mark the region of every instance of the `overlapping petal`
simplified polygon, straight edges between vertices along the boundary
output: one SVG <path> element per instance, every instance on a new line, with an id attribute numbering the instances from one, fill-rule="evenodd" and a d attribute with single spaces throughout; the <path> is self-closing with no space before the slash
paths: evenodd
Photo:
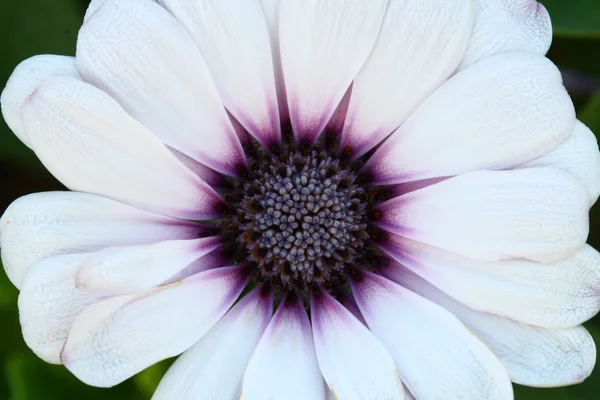
<path id="1" fill-rule="evenodd" d="M 598 149 L 598 143 L 595 135 L 589 128 L 577 120 L 573 133 L 564 141 L 554 149 L 538 158 L 522 165 L 516 168 L 539 167 L 550 167 L 559 168 L 569 172 L 581 180 L 586 186 L 590 194 L 592 204 L 596 202 L 600 194 L 600 153 Z"/>
<path id="2" fill-rule="evenodd" d="M 287 102 L 287 98 L 283 74 L 281 58 L 279 31 L 279 11 L 282 0 L 259 0 L 262 6 L 264 13 L 269 33 L 275 78 L 280 118 L 282 126 L 289 124 L 289 112 Z"/>
<path id="3" fill-rule="evenodd" d="M 265 16 L 259 0 L 239 0 L 235 1 L 207 0 L 200 1 L 188 0 L 157 0 L 174 15 L 189 32 L 203 55 L 214 79 L 223 102 L 229 111 L 241 125 L 267 149 L 281 144 L 280 122 L 271 44 Z"/>
<path id="4" fill-rule="evenodd" d="M 529 168 L 510 171 L 481 171 L 457 176 L 382 203 L 377 210 L 380 214 L 378 225 L 391 232 L 473 258 L 492 261 L 514 258 L 524 258 L 546 263 L 555 262 L 573 255 L 584 246 L 589 230 L 588 214 L 590 205 L 589 194 L 582 182 L 569 173 L 553 168 Z"/>
<path id="5" fill-rule="evenodd" d="M 41 260 L 59 255 L 74 253 L 94 252 L 110 246 L 120 246 L 153 243 L 165 240 L 190 239 L 204 234 L 206 228 L 201 225 L 158 215 L 95 195 L 73 192 L 47 192 L 27 195 L 16 200 L 8 207 L 0 219 L 0 245 L 4 269 L 15 286 L 20 287 L 24 275 L 29 268 Z"/>
<path id="6" fill-rule="evenodd" d="M 164 143 L 218 171 L 231 175 L 237 175 L 240 167 L 247 166 L 244 153 L 223 106 L 204 60 L 190 36 L 174 17 L 152 0 L 105 0 L 83 26 L 79 33 L 76 59 L 78 68 L 84 78 L 117 99 L 126 111 L 150 129 Z"/>
<path id="7" fill-rule="evenodd" d="M 510 52 L 520 52 L 544 55 L 549 49 L 552 38 L 552 26 L 549 14 L 543 5 L 535 0 L 475 0 L 476 14 L 475 23 L 469 45 L 460 67 L 462 69 L 482 59 L 498 54 Z"/>
<path id="8" fill-rule="evenodd" d="M 377 42 L 367 61 L 353 83 L 352 93 L 344 126 L 340 148 L 354 157 L 362 156 L 398 127 L 423 100 L 437 87 L 453 74 L 465 52 L 470 36 L 473 24 L 473 0 L 390 0 Z"/>
<path id="9" fill-rule="evenodd" d="M 394 184 L 437 177 L 450 176 L 483 169 L 507 169 L 532 160 L 552 150 L 572 133 L 576 121 L 572 102 L 563 86 L 560 71 L 550 61 L 538 55 L 511 53 L 487 58 L 456 74 L 430 95 L 372 156 L 367 164 L 366 169 L 375 184 Z"/>
<path id="10" fill-rule="evenodd" d="M 60 76 L 80 78 L 80 76 L 73 57 L 52 55 L 39 55 L 30 58 L 20 63 L 11 75 L 0 97 L 0 104 L 3 116 L 5 121 L 15 135 L 28 147 L 32 147 L 32 144 L 28 136 L 23 119 L 22 112 L 22 108 L 27 99 L 43 81 L 50 78 Z"/>
<path id="11" fill-rule="evenodd" d="M 226 180 L 226 177 L 220 173 L 210 168 L 190 157 L 172 148 L 170 148 L 173 154 L 177 157 L 179 161 L 195 173 L 203 180 L 212 187 L 218 187 L 223 186 Z"/>
<path id="12" fill-rule="evenodd" d="M 71 327 L 77 316 L 88 306 L 102 299 L 102 297 L 92 293 L 87 293 L 76 288 L 75 281 L 75 274 L 79 264 L 88 254 L 83 253 L 58 256 L 41 261 L 29 270 L 21 287 L 18 301 L 20 322 L 24 340 L 36 355 L 48 363 L 61 364 L 60 355 Z"/>
<path id="13" fill-rule="evenodd" d="M 358 320 L 336 300 L 325 292 L 311 298 L 311 318 L 317 358 L 321 371 L 329 388 L 336 398 L 352 400 L 403 400 L 402 384 L 392 358 L 380 341 Z"/>
<path id="14" fill-rule="evenodd" d="M 260 289 L 256 289 L 234 306 L 202 339 L 183 354 L 169 370 L 162 380 L 154 395 L 152 400 L 173 400 L 239 399 L 242 387 L 242 379 L 247 365 L 272 315 L 272 294 L 262 295 Z"/>
<path id="15" fill-rule="evenodd" d="M 218 194 L 196 175 L 180 163 L 172 153 L 148 130 L 123 110 L 117 102 L 105 93 L 91 85 L 71 78 L 60 78 L 47 79 L 28 99 L 23 108 L 23 114 L 28 135 L 36 154 L 48 169 L 70 189 L 102 195 L 151 211 L 180 218 L 195 219 L 212 218 L 219 215 L 217 208 L 223 203 Z"/>
<path id="16" fill-rule="evenodd" d="M 266 399 L 275 400 L 325 400 L 325 385 L 318 366 L 310 323 L 302 302 L 297 299 L 282 302 L 260 341 L 245 372 L 241 400 L 262 400 Z"/>
<path id="17" fill-rule="evenodd" d="M 133 293 L 150 289 L 163 283 L 181 271 L 193 262 L 217 248 L 221 243 L 221 239 L 217 236 L 197 239 L 187 240 L 171 240 L 145 245 L 110 247 L 91 254 L 82 261 L 76 274 L 76 286 L 81 289 L 93 293 L 109 295 Z"/>
<path id="18" fill-rule="evenodd" d="M 311 144 L 316 140 L 328 123 L 351 83 L 371 53 L 379 33 L 388 1 L 384 0 L 358 0 L 336 1 L 307 0 L 303 1 L 289 0 L 281 0 L 279 12 L 279 41 L 283 73 L 292 127 L 297 140 Z"/>
<path id="19" fill-rule="evenodd" d="M 190 264 L 167 280 L 162 284 L 165 285 L 177 282 L 188 277 L 207 270 L 221 267 L 232 264 L 232 255 L 230 250 L 221 247 L 203 256 Z"/>
<path id="20" fill-rule="evenodd" d="M 586 321 L 596 315 L 600 309 L 600 254 L 588 245 L 572 257 L 552 264 L 544 264 L 520 259 L 491 262 L 486 262 L 465 257 L 397 236 L 391 236 L 388 241 L 379 245 L 398 262 L 416 273 L 454 298 L 473 309 L 492 313 L 525 323 L 554 329 L 574 326 Z"/>
<path id="21" fill-rule="evenodd" d="M 178 355 L 189 348 L 214 326 L 239 296 L 247 282 L 247 274 L 239 267 L 226 267 L 200 273 L 184 280 L 152 291 L 146 294 L 117 296 L 88 307 L 75 320 L 61 355 L 62 363 L 80 380 L 93 386 L 108 387 L 116 385 L 158 361 Z"/>
<path id="22" fill-rule="evenodd" d="M 481 342 L 476 339 L 453 315 L 437 305 L 378 275 L 366 272 L 360 280 L 351 282 L 358 305 L 372 332 L 386 347 L 394 359 L 400 375 L 409 390 L 416 398 L 431 399 L 512 399 L 513 395 L 509 377 L 501 363 L 491 351 Z"/>
<path id="23" fill-rule="evenodd" d="M 454 314 L 480 339 L 485 342 L 504 365 L 513 382 L 528 386 L 549 387 L 569 385 L 580 382 L 591 374 L 596 360 L 596 351 L 593 339 L 586 329 L 580 326 L 563 329 L 547 329 L 524 324 L 491 314 L 473 310 L 458 302 L 415 274 L 400 266 L 391 266 L 382 270 L 386 276 L 414 292 L 438 304 Z"/>

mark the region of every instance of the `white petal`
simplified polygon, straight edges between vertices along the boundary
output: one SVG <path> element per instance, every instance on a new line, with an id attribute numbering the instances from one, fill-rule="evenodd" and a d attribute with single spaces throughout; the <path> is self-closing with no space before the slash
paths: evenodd
<path id="1" fill-rule="evenodd" d="M 350 103 L 340 148 L 344 149 L 351 148 L 351 154 L 355 157 L 362 156 L 398 127 L 423 100 L 437 87 L 453 74 L 464 54 L 469 40 L 473 24 L 473 0 L 391 0 L 375 47 L 366 63 L 354 81 Z"/>
<path id="2" fill-rule="evenodd" d="M 84 25 L 79 33 L 77 47 L 77 65 L 82 75 L 86 80 L 110 94 L 121 104 L 126 111 L 155 133 L 162 142 L 216 170 L 231 175 L 237 175 L 237 168 L 247 166 L 242 148 L 224 109 L 203 59 L 191 38 L 175 18 L 152 0 L 107 0 Z"/>
<path id="3" fill-rule="evenodd" d="M 72 57 L 52 55 L 37 55 L 22 62 L 17 66 L 8 81 L 0 97 L 0 104 L 4 120 L 18 138 L 28 147 L 32 147 L 22 116 L 22 108 L 26 100 L 42 82 L 49 78 L 59 76 L 66 76 L 76 78 L 81 78 L 75 64 L 75 59 Z"/>
<path id="4" fill-rule="evenodd" d="M 332 1 L 310 0 L 281 0 L 279 15 L 280 49 L 283 71 L 292 126 L 297 139 L 303 142 L 311 143 L 315 141 L 327 124 L 351 83 L 369 56 L 378 37 L 388 0 L 336 0 Z"/>
<path id="5" fill-rule="evenodd" d="M 191 240 L 173 240 L 144 245 L 110 247 L 91 254 L 82 261 L 76 274 L 76 284 L 78 288 L 90 292 L 100 294 L 124 294 L 147 290 L 159 285 L 181 271 L 196 260 L 212 251 L 220 245 L 220 237 L 209 237 Z"/>
<path id="6" fill-rule="evenodd" d="M 193 275 L 210 269 L 219 268 L 231 264 L 232 258 L 231 250 L 224 248 L 218 248 L 191 263 L 178 273 L 174 275 L 162 284 L 165 285 L 179 281 Z"/>
<path id="7" fill-rule="evenodd" d="M 200 236 L 206 229 L 199 224 L 172 219 L 147 212 L 98 196 L 74 192 L 49 192 L 32 194 L 19 198 L 8 207 L 0 219 L 0 244 L 3 266 L 8 276 L 15 286 L 19 287 L 26 271 L 36 263 L 46 258 L 70 253 L 93 252 L 109 246 L 142 244 L 175 239 L 189 239 Z"/>
<path id="8" fill-rule="evenodd" d="M 580 382 L 591 374 L 596 358 L 596 352 L 594 342 L 590 334 L 581 326 L 563 329 L 547 329 L 528 325 L 505 318 L 471 309 L 463 305 L 413 273 L 399 266 L 387 268 L 383 271 L 389 278 L 418 294 L 444 307 L 458 318 L 480 339 L 489 346 L 505 367 L 513 382 L 523 385 L 541 387 L 550 387 L 570 385 Z"/>
<path id="9" fill-rule="evenodd" d="M 390 200 L 380 205 L 381 218 L 377 224 L 394 233 L 457 253 L 479 259 L 493 261 L 512 258 L 525 258 L 546 263 L 558 261 L 576 253 L 583 247 L 589 231 L 588 214 L 590 203 L 589 193 L 578 179 L 562 170 L 551 168 L 531 168 L 511 171 L 481 171 L 458 176 Z"/>
<path id="10" fill-rule="evenodd" d="M 537 387 L 553 387 L 574 385 L 582 382 L 592 374 L 596 361 L 596 349 L 593 338 L 583 326 L 579 326 L 558 330 L 552 330 L 516 323 L 510 320 L 486 314 L 486 319 L 471 321 L 467 323 L 471 330 L 494 351 L 508 371 L 512 381 L 522 385 Z"/>
<path id="11" fill-rule="evenodd" d="M 102 301 L 97 302 L 87 307 L 83 312 L 79 314 L 76 320 L 77 322 L 76 329 L 80 330 L 86 327 L 93 327 L 103 322 L 107 318 L 137 298 L 143 297 L 134 293 L 129 295 L 114 296 L 106 298 Z M 64 362 L 65 355 L 61 352 L 61 358 Z"/>
<path id="12" fill-rule="evenodd" d="M 106 0 L 91 0 L 85 14 L 84 18 L 84 22 L 88 22 L 87 21 L 100 7 Z"/>
<path id="13" fill-rule="evenodd" d="M 190 33 L 204 56 L 225 105 L 234 117 L 260 142 L 267 148 L 281 144 L 281 137 L 277 94 L 269 34 L 264 13 L 258 0 L 235 0 L 231 1 L 213 0 L 157 0 L 173 14 Z"/>
<path id="14" fill-rule="evenodd" d="M 310 323 L 302 302 L 297 299 L 289 302 L 283 300 L 261 339 L 249 363 L 244 376 L 242 395 L 241 400 L 325 400 L 325 387 L 317 361 Z"/>
<path id="15" fill-rule="evenodd" d="M 549 49 L 552 38 L 552 27 L 550 17 L 544 6 L 537 1 L 533 0 L 475 0 L 476 10 L 475 24 L 469 47 L 460 67 L 462 69 L 484 58 L 502 53 L 513 52 L 520 52 L 544 55 Z"/>
<path id="16" fill-rule="evenodd" d="M 586 321 L 598 313 L 600 308 L 600 253 L 587 245 L 578 253 L 572 257 L 556 263 L 546 265 L 524 260 L 509 260 L 497 262 L 485 262 L 464 257 L 396 236 L 380 247 L 399 262 L 462 303 L 474 309 L 499 315 L 529 324 L 552 328 L 560 328 L 574 326 Z"/>
<path id="17" fill-rule="evenodd" d="M 327 293 L 322 293 L 311 298 L 311 315 L 313 332 L 318 363 L 326 382 L 336 398 L 347 400 L 403 400 L 402 385 L 392 358 L 383 345 L 371 333 L 368 329 L 345 308 Z"/>
<path id="18" fill-rule="evenodd" d="M 439 306 L 382 277 L 371 273 L 366 273 L 359 282 L 352 282 L 352 288 L 359 306 L 372 332 L 386 347 L 394 359 L 399 372 L 408 389 L 416 398 L 429 399 L 512 399 L 513 395 L 510 380 L 502 364 L 486 346 L 478 340 L 451 314 Z"/>
<path id="19" fill-rule="evenodd" d="M 273 59 L 273 65 L 277 90 L 277 95 L 279 107 L 281 126 L 289 124 L 289 112 L 287 102 L 287 98 L 283 74 L 280 49 L 279 26 L 279 11 L 281 3 L 281 0 L 259 0 L 263 8 L 271 42 L 271 51 Z"/>
<path id="20" fill-rule="evenodd" d="M 83 309 L 99 300 L 99 296 L 76 289 L 74 279 L 77 266 L 87 254 L 74 254 L 55 257 L 43 261 L 37 264 L 29 270 L 21 287 L 18 301 L 20 321 L 24 340 L 37 356 L 49 363 L 60 364 L 60 354 L 74 320 Z"/>
<path id="21" fill-rule="evenodd" d="M 64 365 L 78 378 L 86 384 L 102 387 L 111 387 L 125 380 L 158 361 L 180 354 L 191 346 L 213 327 L 237 299 L 247 281 L 246 274 L 238 267 L 227 267 L 200 273 L 175 284 L 161 288 L 139 297 L 119 296 L 92 306 L 83 311 L 74 323 L 61 356 Z"/>
<path id="22" fill-rule="evenodd" d="M 591 197 L 591 202 L 595 203 L 600 194 L 600 154 L 596 137 L 592 131 L 582 123 L 577 121 L 574 131 L 567 139 L 554 149 L 544 155 L 519 167 L 553 167 L 563 169 L 578 177 L 587 187 Z"/>
<path id="23" fill-rule="evenodd" d="M 404 399 L 407 400 L 415 400 L 414 396 L 404 387 Z"/>
<path id="24" fill-rule="evenodd" d="M 367 324 L 358 307 L 353 297 L 349 295 L 343 294 L 339 300 L 342 305 L 349 311 L 354 315 L 354 317 L 366 326 L 367 326 Z"/>
<path id="25" fill-rule="evenodd" d="M 171 216 L 192 219 L 212 218 L 218 215 L 216 208 L 222 201 L 216 192 L 197 176 L 178 161 L 175 156 L 146 129 L 131 117 L 108 95 L 89 84 L 69 78 L 52 78 L 36 89 L 23 108 L 27 131 L 36 154 L 53 175 L 72 190 L 94 193 L 125 202 L 143 209 Z"/>
<path id="26" fill-rule="evenodd" d="M 242 300 L 231 310 L 196 344 L 184 353 L 169 370 L 163 378 L 152 399 L 157 400 L 185 400 L 236 399 L 240 398 L 243 375 L 247 365 L 272 315 L 272 295 L 263 296 L 258 288 Z"/>
<path id="27" fill-rule="evenodd" d="M 340 134 L 343 130 L 349 107 L 353 89 L 353 85 L 351 84 L 344 95 L 326 126 L 324 132 L 324 144 L 327 146 L 330 142 L 335 146 L 340 137 Z M 344 157 L 351 154 L 349 148 L 344 149 L 340 147 L 340 151 Z"/>
<path id="28" fill-rule="evenodd" d="M 252 137 L 240 123 L 228 112 L 227 111 L 228 116 L 233 127 L 235 132 L 243 146 L 246 146 L 251 143 L 252 139 Z"/>
<path id="29" fill-rule="evenodd" d="M 175 149 L 170 148 L 171 152 L 177 157 L 179 161 L 195 173 L 203 180 L 212 187 L 216 187 L 223 186 L 226 180 L 225 176 L 212 169 L 211 169 L 200 163 L 194 159 L 182 153 Z"/>
<path id="30" fill-rule="evenodd" d="M 443 176 L 449 176 L 482 169 L 505 169 L 530 161 L 554 148 L 571 134 L 575 123 L 575 114 L 571 100 L 563 86 L 560 72 L 550 61 L 540 56 L 525 54 L 505 54 L 486 59 L 460 72 L 447 81 L 422 103 L 398 130 L 380 147 L 367 164 L 367 169 L 373 176 L 374 183 L 392 184 Z"/>

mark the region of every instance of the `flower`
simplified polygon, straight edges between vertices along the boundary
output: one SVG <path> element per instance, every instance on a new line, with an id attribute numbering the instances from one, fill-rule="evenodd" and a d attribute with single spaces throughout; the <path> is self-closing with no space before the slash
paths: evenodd
<path id="1" fill-rule="evenodd" d="M 560 386 L 580 382 L 590 374 L 597 354 L 591 337 L 581 325 L 600 310 L 600 255 L 586 243 L 589 208 L 600 195 L 600 154 L 594 135 L 577 120 L 557 68 L 543 56 L 551 43 L 551 25 L 545 8 L 532 0 L 92 0 L 80 33 L 75 57 L 36 56 L 18 65 L 1 97 L 3 116 L 14 132 L 70 191 L 32 194 L 16 200 L 0 219 L 2 259 L 8 277 L 20 290 L 18 305 L 24 340 L 42 360 L 63 365 L 85 383 L 108 388 L 157 362 L 183 353 L 159 384 L 154 399 L 322 400 L 327 399 L 512 399 L 512 382 L 533 386 Z"/>

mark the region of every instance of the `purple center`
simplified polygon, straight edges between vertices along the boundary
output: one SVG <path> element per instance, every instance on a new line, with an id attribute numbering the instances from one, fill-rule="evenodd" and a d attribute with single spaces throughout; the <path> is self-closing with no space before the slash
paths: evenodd
<path id="1" fill-rule="evenodd" d="M 256 282 L 265 282 L 286 292 L 293 291 L 304 295 L 313 287 L 317 286 L 333 291 L 346 285 L 346 276 L 373 263 L 367 260 L 373 260 L 379 252 L 370 240 L 372 228 L 369 223 L 369 214 L 372 207 L 372 191 L 358 183 L 358 169 L 362 162 L 348 163 L 318 145 L 299 148 L 291 142 L 272 154 L 256 144 L 247 154 L 251 166 L 245 179 L 233 182 L 232 191 L 228 196 L 233 214 L 226 226 L 238 263 L 250 263 L 256 273 Z"/>

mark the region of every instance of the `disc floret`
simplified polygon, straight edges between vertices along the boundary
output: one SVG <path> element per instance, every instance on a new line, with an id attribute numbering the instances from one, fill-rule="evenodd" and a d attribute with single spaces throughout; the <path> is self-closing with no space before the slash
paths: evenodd
<path id="1" fill-rule="evenodd" d="M 314 285 L 329 285 L 342 280 L 349 267 L 358 257 L 369 236 L 367 232 L 367 211 L 368 197 L 365 190 L 356 183 L 357 175 L 351 168 L 345 168 L 340 160 L 323 151 L 314 150 L 305 152 L 294 150 L 281 153 L 278 157 L 268 156 L 253 161 L 253 167 L 246 181 L 240 185 L 241 199 L 237 202 L 234 222 L 239 232 L 237 239 L 239 245 L 246 250 L 246 258 L 258 267 L 261 281 L 274 281 L 287 290 L 305 289 Z"/>

